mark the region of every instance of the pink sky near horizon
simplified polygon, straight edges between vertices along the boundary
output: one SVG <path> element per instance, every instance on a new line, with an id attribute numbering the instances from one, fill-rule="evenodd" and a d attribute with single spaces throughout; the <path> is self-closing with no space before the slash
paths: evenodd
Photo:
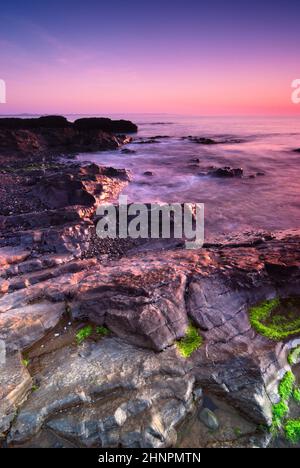
<path id="1" fill-rule="evenodd" d="M 300 105 L 291 103 L 292 81 L 300 77 L 300 63 L 297 42 L 288 40 L 285 30 L 267 30 L 265 22 L 260 23 L 253 11 L 253 26 L 243 9 L 241 13 L 240 27 L 236 31 L 224 12 L 201 30 L 191 17 L 183 24 L 179 12 L 172 25 L 170 20 L 154 31 L 152 21 L 156 21 L 156 16 L 147 18 L 149 25 L 139 24 L 141 31 L 146 28 L 140 42 L 135 38 L 139 31 L 132 31 L 132 24 L 127 24 L 121 14 L 121 27 L 110 30 L 108 21 L 107 29 L 85 26 L 84 33 L 76 32 L 76 28 L 84 22 L 79 13 L 68 26 L 64 23 L 60 26 L 58 19 L 51 18 L 51 25 L 46 24 L 48 16 L 41 10 L 38 23 L 29 18 L 19 17 L 12 13 L 5 18 L 6 35 L 0 32 L 0 79 L 5 79 L 7 90 L 7 104 L 0 104 L 0 114 L 45 113 L 75 114 L 142 113 L 167 113 L 204 115 L 300 115 Z M 293 40 L 297 32 L 289 26 L 290 18 L 286 25 Z M 282 22 L 280 10 L 273 21 Z M 179 25 L 185 28 L 181 35 L 175 30 Z M 111 11 L 112 25 L 116 13 Z M 165 22 L 171 13 L 167 9 Z"/>
<path id="2" fill-rule="evenodd" d="M 0 106 L 0 114 L 21 113 L 92 113 L 172 113 L 198 115 L 231 115 L 236 114 L 249 115 L 259 114 L 282 115 L 300 115 L 300 105 L 293 104 L 291 100 L 292 89 L 291 82 L 298 76 L 277 76 L 275 80 L 271 73 L 267 75 L 251 72 L 225 73 L 196 70 L 191 75 L 183 70 L 175 69 L 155 72 L 141 69 L 137 71 L 126 69 L 118 72 L 100 67 L 92 71 L 79 69 L 68 71 L 63 68 L 35 70 L 32 74 L 5 78 L 7 90 L 7 103 Z"/>

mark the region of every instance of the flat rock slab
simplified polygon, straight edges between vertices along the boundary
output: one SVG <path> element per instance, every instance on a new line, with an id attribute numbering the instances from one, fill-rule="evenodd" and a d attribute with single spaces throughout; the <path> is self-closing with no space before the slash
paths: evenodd
<path id="1" fill-rule="evenodd" d="M 17 409 L 24 401 L 30 392 L 32 385 L 32 380 L 29 373 L 22 363 L 20 352 L 14 352 L 6 355 L 5 363 L 0 364 L 0 436 L 9 429 L 10 425 L 16 414 Z"/>
<path id="2" fill-rule="evenodd" d="M 65 311 L 65 304 L 61 303 L 53 304 L 45 302 L 25 306 L 18 309 L 13 309 L 3 313 L 0 313 L 0 339 L 4 341 L 8 350 L 21 350 L 31 346 L 45 335 L 49 329 L 53 328 L 59 321 Z"/>
<path id="3" fill-rule="evenodd" d="M 158 447 L 168 446 L 176 440 L 175 428 L 185 417 L 192 405 L 193 378 L 186 379 L 186 367 L 178 365 L 178 358 L 174 349 L 170 349 L 162 356 L 150 350 L 139 349 L 119 339 L 113 338 L 105 338 L 96 343 L 86 342 L 77 348 L 68 347 L 41 358 L 39 365 L 43 369 L 39 374 L 39 386 L 24 404 L 13 425 L 9 438 L 11 443 L 20 444 L 33 437 L 42 427 L 50 428 L 58 434 L 86 446 L 109 446 Z"/>

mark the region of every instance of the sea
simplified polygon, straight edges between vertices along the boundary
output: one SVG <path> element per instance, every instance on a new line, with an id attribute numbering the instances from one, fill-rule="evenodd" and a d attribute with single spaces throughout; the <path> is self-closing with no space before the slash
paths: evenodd
<path id="1" fill-rule="evenodd" d="M 135 152 L 125 154 L 122 149 L 89 153 L 81 153 L 76 157 L 82 161 L 92 161 L 100 165 L 130 169 L 132 181 L 121 194 L 127 195 L 129 202 L 204 203 L 205 209 L 205 228 L 206 240 L 211 236 L 228 236 L 244 232 L 269 231 L 300 228 L 300 152 L 293 151 L 300 147 L 300 117 L 240 116 L 191 116 L 160 114 L 102 114 L 98 116 L 130 120 L 138 125 L 138 132 L 132 135 L 133 141 L 125 147 Z M 211 169 L 221 167 L 243 168 L 244 177 L 218 178 L 207 174 Z M 214 139 L 219 144 L 203 145 L 195 142 L 194 137 Z M 84 117 L 95 117 L 95 115 L 73 115 L 65 115 L 71 121 Z"/>
<path id="2" fill-rule="evenodd" d="M 167 202 L 205 203 L 205 227 L 206 237 L 213 236 L 233 235 L 240 232 L 269 231 L 300 228 L 300 152 L 293 151 L 300 147 L 300 117 L 221 117 L 189 116 L 158 114 L 110 115 L 114 119 L 122 118 L 130 120 L 138 125 L 138 133 L 133 135 L 133 141 L 125 147 L 136 152 L 127 154 L 120 150 L 79 154 L 78 158 L 83 161 L 92 161 L 101 165 L 130 169 L 132 176 L 132 181 L 123 192 L 130 202 Z M 212 167 L 243 168 L 243 177 L 219 178 L 206 175 Z M 207 145 L 199 144 L 187 136 L 214 139 L 218 144 Z M 71 121 L 78 116 L 68 116 Z M 151 176 L 144 174 L 151 172 Z"/>

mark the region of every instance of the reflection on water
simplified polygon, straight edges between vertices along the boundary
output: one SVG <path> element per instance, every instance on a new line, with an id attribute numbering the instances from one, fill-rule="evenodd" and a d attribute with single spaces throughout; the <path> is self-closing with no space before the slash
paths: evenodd
<path id="1" fill-rule="evenodd" d="M 100 164 L 131 169 L 134 181 L 123 192 L 134 202 L 151 202 L 155 201 L 174 202 L 204 202 L 206 206 L 206 234 L 218 234 L 259 229 L 278 229 L 300 227 L 300 173 L 299 168 L 300 154 L 291 150 L 300 147 L 300 118 L 233 118 L 193 117 L 137 115 L 121 117 L 131 119 L 139 125 L 139 133 L 134 137 L 136 141 L 126 147 L 136 152 L 131 154 L 124 154 L 120 150 L 79 155 L 81 160 L 91 160 Z M 210 166 L 221 166 L 242 167 L 246 176 L 264 171 L 265 176 L 253 178 L 230 178 L 222 179 L 198 175 Z M 243 142 L 208 145 L 197 144 L 181 137 L 189 135 L 222 139 L 239 139 Z M 137 144 L 140 138 L 146 139 L 158 135 L 171 137 L 158 139 L 151 143 Z M 143 175 L 147 171 L 151 171 L 154 175 Z"/>

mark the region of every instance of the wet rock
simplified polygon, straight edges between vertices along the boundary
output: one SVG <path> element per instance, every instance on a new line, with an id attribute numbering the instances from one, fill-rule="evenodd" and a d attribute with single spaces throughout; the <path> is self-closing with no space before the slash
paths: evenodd
<path id="1" fill-rule="evenodd" d="M 77 349 L 74 344 L 50 351 L 51 355 L 40 353 L 35 372 L 39 387 L 22 406 L 10 433 L 10 442 L 34 445 L 52 433 L 46 445 L 57 444 L 66 438 L 76 446 L 166 447 L 175 445 L 178 425 L 201 403 L 201 387 L 223 399 L 256 424 L 271 424 L 271 404 L 276 401 L 278 377 L 286 365 L 288 343 L 274 343 L 259 336 L 251 329 L 248 316 L 248 306 L 270 297 L 296 294 L 300 286 L 300 236 L 298 231 L 237 237 L 232 241 L 212 243 L 197 251 L 182 249 L 182 242 L 163 244 L 158 249 L 151 240 L 134 251 L 126 248 L 116 260 L 98 251 L 93 220 L 96 203 L 114 199 L 129 179 L 128 172 L 93 164 L 82 167 L 76 164 L 57 172 L 46 170 L 43 177 L 35 174 L 33 183 L 26 188 L 40 203 L 29 213 L 15 213 L 0 218 L 1 233 L 0 242 L 0 335 L 10 356 L 11 351 L 27 348 L 45 336 L 60 320 L 65 310 L 74 321 L 89 321 L 109 328 L 112 336 L 95 342 L 90 338 Z M 182 359 L 173 343 L 184 335 L 191 320 L 203 337 L 205 343 L 187 359 Z M 10 427 L 12 410 L 8 410 L 2 418 L 2 427 Z M 50 209 L 42 209 L 48 203 L 62 203 Z M 86 197 L 91 197 L 86 205 Z"/>
<path id="2" fill-rule="evenodd" d="M 23 365 L 21 361 L 21 356 L 19 352 L 12 353 L 8 353 L 5 360 L 5 363 L 0 364 L 0 441 L 4 436 L 4 432 L 8 431 L 12 422 L 15 417 L 18 408 L 26 399 L 32 387 L 32 380 L 27 370 Z"/>
<path id="3" fill-rule="evenodd" d="M 121 153 L 126 154 L 136 154 L 136 152 L 137 151 L 133 150 L 127 148 L 125 148 L 121 150 Z"/>
<path id="4" fill-rule="evenodd" d="M 151 171 L 145 171 L 143 174 L 143 175 L 148 176 L 152 176 L 155 174 Z"/>
<path id="5" fill-rule="evenodd" d="M 207 408 L 204 408 L 200 411 L 199 415 L 199 419 L 211 430 L 216 431 L 219 427 L 219 422 L 214 412 Z"/>
<path id="6" fill-rule="evenodd" d="M 156 139 L 152 138 L 148 138 L 150 139 L 140 140 L 136 140 L 132 143 L 141 145 L 152 144 L 156 144 L 160 143 L 160 141 Z"/>
<path id="7" fill-rule="evenodd" d="M 227 167 L 217 168 L 211 169 L 208 174 L 215 177 L 225 178 L 228 177 L 242 177 L 243 175 L 243 169 L 241 168 L 233 168 L 229 167 L 225 166 Z"/>
<path id="8" fill-rule="evenodd" d="M 206 145 L 210 145 L 217 144 L 218 142 L 210 138 L 200 137 L 188 137 L 188 140 L 194 143 L 199 144 Z"/>
<path id="9" fill-rule="evenodd" d="M 9 438 L 10 442 L 21 443 L 35 436 L 44 425 L 56 433 L 85 446 L 110 447 L 124 446 L 129 447 L 167 447 L 176 442 L 176 428 L 192 408 L 193 379 L 186 379 L 184 371 L 178 369 L 173 350 L 168 350 L 162 359 L 152 351 L 138 349 L 115 338 L 104 338 L 98 344 L 86 343 L 81 346 L 90 349 L 85 358 L 70 349 L 58 350 L 52 356 L 52 365 L 44 368 L 39 377 L 39 387 L 23 406 L 14 422 Z"/>
<path id="10" fill-rule="evenodd" d="M 117 193 L 121 190 L 130 179 L 127 171 L 121 169 L 107 168 L 101 168 L 95 164 L 92 164 L 87 166 L 74 168 L 59 174 L 54 174 L 46 175 L 37 182 L 31 191 L 30 194 L 37 198 L 48 208 L 52 209 L 75 205 L 91 207 L 104 200 L 107 192 L 111 192 L 110 195 Z"/>
<path id="11" fill-rule="evenodd" d="M 182 137 L 183 140 L 187 140 L 193 143 L 198 144 L 205 145 L 226 144 L 236 144 L 244 142 L 241 139 L 232 137 L 227 137 L 225 138 L 221 136 L 216 139 L 209 138 L 205 137 L 191 136 L 191 135 L 186 137 Z"/>
<path id="12" fill-rule="evenodd" d="M 65 304 L 63 303 L 53 304 L 45 302 L 40 304 L 33 304 L 18 308 L 13 308 L 13 301 L 7 311 L 2 310 L 0 314 L 0 339 L 5 342 L 7 350 L 22 350 L 31 346 L 40 339 L 51 329 L 58 323 L 65 311 Z"/>
<path id="13" fill-rule="evenodd" d="M 38 118 L 0 118 L 0 128 L 18 130 L 22 129 L 22 130 L 42 128 L 67 128 L 73 125 L 64 117 L 52 115 L 53 116 L 45 116 Z"/>
<path id="14" fill-rule="evenodd" d="M 105 325 L 119 336 L 139 346 L 152 348 L 156 350 L 160 350 L 171 344 L 176 340 L 184 336 L 188 321 L 185 309 L 184 294 L 186 278 L 183 274 L 174 275 L 169 271 L 149 270 L 145 264 L 146 271 L 143 276 L 124 260 L 123 266 L 119 265 L 108 269 L 104 269 L 100 272 L 93 271 L 78 283 L 74 297 L 74 306 L 71 307 L 74 318 L 88 319 L 100 325 Z M 120 267 L 124 268 L 122 280 L 119 276 Z"/>
<path id="15" fill-rule="evenodd" d="M 80 119 L 72 123 L 67 121 L 64 117 L 56 116 L 49 116 L 33 119 L 4 118 L 0 119 L 0 150 L 5 153 L 16 152 L 23 156 L 27 154 L 32 154 L 56 150 L 69 152 L 114 149 L 130 141 L 125 135 L 117 136 L 113 133 L 127 133 L 138 131 L 136 125 L 128 121 L 113 121 L 109 119 Z"/>
<path id="16" fill-rule="evenodd" d="M 75 121 L 73 125 L 76 129 L 83 130 L 101 130 L 106 132 L 121 133 L 136 133 L 138 129 L 136 125 L 129 121 L 125 120 L 112 120 L 108 118 L 82 118 Z"/>

